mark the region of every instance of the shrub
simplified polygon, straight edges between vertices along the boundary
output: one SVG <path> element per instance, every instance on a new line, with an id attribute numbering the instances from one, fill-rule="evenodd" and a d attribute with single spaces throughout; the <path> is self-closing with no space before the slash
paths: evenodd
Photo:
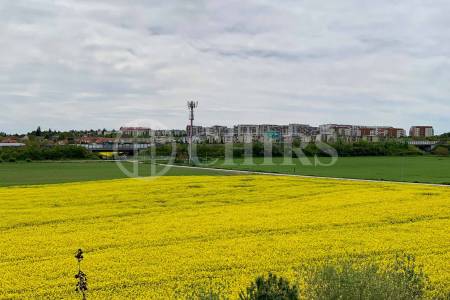
<path id="1" fill-rule="evenodd" d="M 387 141 L 373 142 L 361 141 L 353 143 L 348 143 L 341 141 L 339 141 L 330 145 L 337 151 L 339 156 L 379 156 L 416 155 L 420 155 L 423 153 L 415 147 L 404 142 L 396 141 Z"/>
<path id="2" fill-rule="evenodd" d="M 11 158 L 8 159 L 9 162 L 16 162 L 16 159 L 11 157 Z"/>
<path id="3" fill-rule="evenodd" d="M 277 277 L 275 274 L 269 273 L 267 278 L 260 276 L 256 278 L 255 282 L 252 282 L 250 286 L 245 289 L 247 290 L 239 292 L 239 298 L 242 300 L 269 300 L 273 299 L 282 300 L 292 300 L 299 299 L 299 293 L 298 289 L 296 285 L 290 285 L 289 281 L 281 277 Z"/>
<path id="4" fill-rule="evenodd" d="M 4 160 L 8 161 L 12 158 L 19 161 L 36 160 L 46 160 L 69 159 L 88 159 L 97 158 L 98 156 L 89 152 L 87 149 L 81 147 L 68 145 L 66 146 L 57 146 L 49 147 L 33 145 L 29 145 L 22 147 L 17 148 L 13 148 L 0 149 L 0 157 Z"/>
<path id="5" fill-rule="evenodd" d="M 447 147 L 441 146 L 439 146 L 435 148 L 432 152 L 433 154 L 441 156 L 448 156 L 449 154 L 449 149 Z"/>
<path id="6" fill-rule="evenodd" d="M 425 288 L 428 280 L 421 268 L 416 265 L 414 257 L 409 255 L 400 255 L 391 263 L 384 267 L 380 267 L 379 265 L 372 262 L 359 263 L 349 260 L 333 263 L 324 264 L 312 267 L 307 270 L 303 277 L 305 289 L 304 291 L 306 299 L 402 299 L 423 299 Z"/>

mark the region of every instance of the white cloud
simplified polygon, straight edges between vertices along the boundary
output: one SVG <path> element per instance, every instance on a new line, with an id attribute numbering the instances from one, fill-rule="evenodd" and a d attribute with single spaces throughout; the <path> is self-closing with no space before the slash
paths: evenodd
<path id="1" fill-rule="evenodd" d="M 197 122 L 207 125 L 259 122 L 285 123 L 296 122 L 316 124 L 330 122 L 395 125 L 406 128 L 418 124 L 432 124 L 440 131 L 450 131 L 450 99 L 450 32 L 450 4 L 446 1 L 427 2 L 418 0 L 384 1 L 190 1 L 161 2 L 154 1 L 6 0 L 0 4 L 0 115 L 0 131 L 29 131 L 38 125 L 57 129 L 114 127 L 142 120 L 153 120 L 169 127 L 184 127 L 186 123 L 185 103 L 187 99 L 199 99 Z"/>

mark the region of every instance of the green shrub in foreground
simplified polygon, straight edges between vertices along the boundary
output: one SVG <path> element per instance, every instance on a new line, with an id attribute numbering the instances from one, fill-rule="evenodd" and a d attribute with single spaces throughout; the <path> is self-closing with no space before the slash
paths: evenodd
<path id="1" fill-rule="evenodd" d="M 439 146 L 433 150 L 432 153 L 436 155 L 443 156 L 448 156 L 449 154 L 449 149 L 447 147 L 441 146 Z"/>
<path id="2" fill-rule="evenodd" d="M 294 300 L 299 299 L 299 292 L 297 286 L 293 285 L 291 286 L 289 282 L 285 279 L 281 277 L 277 277 L 275 274 L 269 273 L 267 278 L 260 276 L 244 291 L 240 291 L 239 298 L 242 300 L 268 300 L 272 299 L 283 300 Z"/>
<path id="3" fill-rule="evenodd" d="M 304 287 L 302 298 L 309 299 L 397 299 L 411 300 L 412 299 L 423 299 L 427 282 L 427 278 L 420 268 L 416 265 L 414 257 L 407 255 L 397 256 L 392 263 L 382 268 L 373 262 L 369 263 L 358 264 L 352 261 L 346 261 L 324 264 L 307 269 L 305 274 L 303 275 Z"/>
<path id="4" fill-rule="evenodd" d="M 202 284 L 196 283 L 191 286 L 187 288 L 187 293 L 183 291 L 183 294 L 178 295 L 174 298 L 183 298 L 187 300 L 226 300 L 230 299 L 228 293 L 227 294 L 228 287 L 225 281 L 220 277 L 208 277 L 208 283 L 204 282 Z"/>
<path id="5" fill-rule="evenodd" d="M 381 265 L 372 261 L 366 261 L 347 259 L 334 262 L 322 262 L 301 267 L 298 271 L 299 276 L 298 284 L 291 285 L 288 280 L 271 273 L 266 277 L 260 276 L 238 295 L 240 300 L 295 300 L 299 299 L 312 300 L 351 300 L 355 299 L 362 300 L 376 300 L 380 299 L 403 300 L 425 299 L 425 291 L 432 293 L 433 289 L 428 290 L 428 278 L 422 271 L 421 267 L 417 265 L 413 256 L 405 254 L 395 256 L 394 260 Z M 211 300 L 228 299 L 222 292 L 213 292 L 210 286 L 209 290 L 201 290 L 186 299 Z M 428 294 L 427 298 L 438 299 L 450 299 L 443 296 Z"/>

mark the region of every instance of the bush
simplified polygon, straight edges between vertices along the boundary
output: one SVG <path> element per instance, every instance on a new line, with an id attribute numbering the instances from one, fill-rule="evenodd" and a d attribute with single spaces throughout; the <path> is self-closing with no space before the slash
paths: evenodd
<path id="1" fill-rule="evenodd" d="M 352 143 L 347 143 L 340 141 L 333 144 L 330 144 L 338 153 L 339 156 L 393 156 L 416 155 L 420 155 L 423 153 L 418 149 L 411 145 L 409 145 L 405 142 L 394 141 L 390 141 L 372 142 L 363 141 Z"/>
<path id="2" fill-rule="evenodd" d="M 32 162 L 32 159 L 28 158 L 27 157 L 26 162 Z"/>
<path id="3" fill-rule="evenodd" d="M 70 145 L 66 146 L 54 146 L 50 147 L 34 145 L 28 145 L 28 146 L 16 148 L 6 148 L 0 149 L 0 158 L 9 162 L 12 158 L 14 161 L 43 160 L 49 160 L 72 159 L 89 159 L 98 158 L 98 156 L 90 152 L 86 149 L 82 147 L 74 146 Z"/>
<path id="4" fill-rule="evenodd" d="M 416 265 L 414 257 L 409 255 L 402 255 L 397 257 L 394 261 L 383 268 L 372 262 L 359 264 L 349 260 L 336 263 L 330 263 L 308 268 L 303 276 L 304 286 L 305 286 L 304 295 L 306 299 L 405 299 L 423 299 L 425 288 L 428 280 L 421 268 Z"/>
<path id="5" fill-rule="evenodd" d="M 435 148 L 432 152 L 433 154 L 441 156 L 448 156 L 449 154 L 449 149 L 447 147 L 441 146 L 439 146 Z"/>
<path id="6" fill-rule="evenodd" d="M 8 159 L 8 162 L 16 162 L 16 159 L 11 157 L 11 158 Z"/>
<path id="7" fill-rule="evenodd" d="M 280 276 L 279 278 L 275 275 L 269 272 L 267 279 L 262 276 L 256 278 L 255 282 L 252 282 L 250 286 L 245 289 L 247 290 L 239 292 L 239 298 L 242 300 L 269 300 L 274 299 L 285 300 L 294 300 L 299 299 L 299 292 L 297 286 L 293 285 L 292 287 L 288 281 Z"/>

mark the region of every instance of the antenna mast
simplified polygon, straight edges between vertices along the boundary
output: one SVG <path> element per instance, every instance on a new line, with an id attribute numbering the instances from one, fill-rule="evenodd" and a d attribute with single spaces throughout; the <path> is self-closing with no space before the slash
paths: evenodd
<path id="1" fill-rule="evenodd" d="M 193 129 L 194 113 L 194 109 L 198 107 L 198 102 L 196 101 L 189 101 L 188 100 L 187 105 L 189 112 L 189 119 L 190 123 L 189 130 L 189 164 L 191 165 L 193 160 L 192 159 L 192 151 L 193 133 Z"/>

